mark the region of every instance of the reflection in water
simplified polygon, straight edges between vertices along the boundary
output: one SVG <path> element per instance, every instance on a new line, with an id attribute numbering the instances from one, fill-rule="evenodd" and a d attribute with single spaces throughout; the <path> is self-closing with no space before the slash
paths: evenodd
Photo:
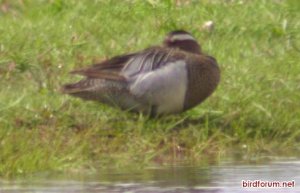
<path id="1" fill-rule="evenodd" d="M 41 193 L 113 193 L 125 192 L 126 193 L 150 193 L 154 192 L 173 193 L 182 193 L 186 192 L 193 193 L 220 193 L 263 192 L 272 192 L 300 193 L 300 161 L 286 161 L 284 162 L 275 162 L 265 165 L 236 165 L 232 163 L 226 163 L 216 166 L 201 167 L 191 166 L 180 166 L 166 167 L 150 168 L 142 170 L 130 171 L 111 170 L 109 171 L 99 171 L 100 175 L 86 177 L 82 179 L 73 181 L 57 180 L 58 181 L 49 180 L 22 181 L 12 182 L 0 181 L 0 193 L 32 193 L 30 192 Z M 295 181 L 295 187 L 285 188 L 242 188 L 242 180 L 248 180 L 252 181 L 256 180 L 269 181 Z"/>

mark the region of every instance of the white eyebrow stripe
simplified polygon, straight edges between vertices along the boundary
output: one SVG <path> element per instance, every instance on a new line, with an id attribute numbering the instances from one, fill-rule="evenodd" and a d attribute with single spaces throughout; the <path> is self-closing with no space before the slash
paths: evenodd
<path id="1" fill-rule="evenodd" d="M 197 41 L 195 38 L 188 34 L 176 34 L 178 35 L 174 35 L 171 37 L 171 41 L 180 40 L 192 40 Z"/>

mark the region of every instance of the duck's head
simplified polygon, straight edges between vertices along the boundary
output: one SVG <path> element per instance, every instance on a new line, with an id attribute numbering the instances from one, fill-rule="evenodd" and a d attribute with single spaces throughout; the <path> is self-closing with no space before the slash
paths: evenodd
<path id="1" fill-rule="evenodd" d="M 165 47 L 178 48 L 185 51 L 194 53 L 199 54 L 201 53 L 201 47 L 198 43 L 196 39 L 189 33 L 183 30 L 178 30 L 168 33 L 163 43 Z"/>

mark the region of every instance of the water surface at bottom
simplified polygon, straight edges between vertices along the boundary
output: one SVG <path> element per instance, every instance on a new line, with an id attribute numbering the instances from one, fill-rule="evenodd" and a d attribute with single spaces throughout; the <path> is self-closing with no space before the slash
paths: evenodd
<path id="1" fill-rule="evenodd" d="M 265 164 L 238 164 L 227 162 L 222 163 L 218 165 L 206 166 L 169 166 L 150 168 L 139 170 L 129 171 L 111 170 L 99 171 L 96 176 L 83 177 L 75 180 L 71 176 L 56 180 L 43 179 L 37 180 L 0 181 L 0 192 L 3 193 L 97 193 L 166 193 L 229 193 L 255 192 L 259 193 L 268 192 L 277 193 L 281 192 L 290 193 L 300 193 L 300 160 L 290 160 L 288 161 L 278 161 Z M 274 186 L 269 188 L 263 187 L 248 187 L 252 182 L 251 186 Z M 282 187 L 287 185 L 291 187 Z"/>

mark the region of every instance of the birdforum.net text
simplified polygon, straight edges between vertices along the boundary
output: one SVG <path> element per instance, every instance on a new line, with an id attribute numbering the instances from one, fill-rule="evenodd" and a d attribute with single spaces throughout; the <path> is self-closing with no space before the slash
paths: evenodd
<path id="1" fill-rule="evenodd" d="M 242 187 L 247 188 L 291 188 L 295 187 L 295 182 L 294 180 L 290 181 L 273 181 L 255 180 L 242 180 Z"/>

